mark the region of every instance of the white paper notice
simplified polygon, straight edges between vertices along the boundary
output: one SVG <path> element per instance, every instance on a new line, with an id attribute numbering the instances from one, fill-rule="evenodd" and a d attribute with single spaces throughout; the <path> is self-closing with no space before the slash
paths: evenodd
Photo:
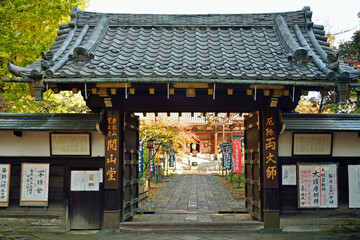
<path id="1" fill-rule="evenodd" d="M 299 207 L 328 208 L 337 208 L 338 204 L 337 179 L 337 165 L 333 164 L 309 165 L 304 164 L 299 166 Z"/>
<path id="2" fill-rule="evenodd" d="M 282 165 L 282 185 L 296 185 L 296 165 Z"/>
<path id="3" fill-rule="evenodd" d="M 99 171 L 71 171 L 71 191 L 99 191 Z"/>
<path id="4" fill-rule="evenodd" d="M 21 186 L 21 202 L 28 202 L 26 205 L 30 206 L 33 205 L 32 202 L 47 202 L 48 200 L 49 173 L 49 164 L 44 164 L 40 163 L 38 164 L 26 163 L 22 163 Z M 36 205 L 38 204 L 33 204 Z"/>

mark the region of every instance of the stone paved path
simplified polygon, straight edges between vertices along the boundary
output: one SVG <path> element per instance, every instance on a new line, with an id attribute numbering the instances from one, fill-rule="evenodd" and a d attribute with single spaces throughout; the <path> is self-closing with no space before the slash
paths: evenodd
<path id="1" fill-rule="evenodd" d="M 251 219 L 248 215 L 240 214 L 235 213 L 244 212 L 244 202 L 240 202 L 236 201 L 216 179 L 212 175 L 198 174 L 183 174 L 177 176 L 161 191 L 155 196 L 147 201 L 140 209 L 141 213 L 152 212 L 156 214 L 149 214 L 137 215 L 133 218 L 132 222 L 142 222 L 146 221 L 153 222 L 213 222 L 237 222 Z"/>

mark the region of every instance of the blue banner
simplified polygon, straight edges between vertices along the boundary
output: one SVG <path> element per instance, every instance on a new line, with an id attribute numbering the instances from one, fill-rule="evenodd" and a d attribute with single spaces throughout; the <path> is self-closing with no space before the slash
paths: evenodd
<path id="1" fill-rule="evenodd" d="M 153 157 L 155 152 L 154 148 L 151 148 L 150 157 L 150 167 L 151 173 L 155 173 L 155 166 Z"/>
<path id="2" fill-rule="evenodd" d="M 142 142 L 140 139 L 139 144 L 139 174 L 144 172 L 144 155 L 143 157 L 144 152 L 144 148 L 142 144 Z"/>
<path id="3" fill-rule="evenodd" d="M 224 170 L 231 170 L 232 168 L 232 148 L 231 144 L 228 144 L 224 146 L 223 151 L 223 164 Z"/>
<path id="4" fill-rule="evenodd" d="M 169 156 L 169 167 L 175 167 L 175 153 L 173 149 L 170 149 Z"/>

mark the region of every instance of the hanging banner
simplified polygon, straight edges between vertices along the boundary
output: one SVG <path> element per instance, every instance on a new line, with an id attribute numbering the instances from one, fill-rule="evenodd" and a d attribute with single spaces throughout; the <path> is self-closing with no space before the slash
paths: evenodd
<path id="1" fill-rule="evenodd" d="M 169 154 L 169 167 L 173 168 L 174 166 L 175 168 L 175 154 L 174 149 L 170 149 Z"/>
<path id="2" fill-rule="evenodd" d="M 155 161 L 154 157 L 155 158 L 154 154 L 155 152 L 154 148 L 151 148 L 150 155 L 150 167 L 151 173 L 155 173 L 155 168 L 154 159 Z"/>
<path id="3" fill-rule="evenodd" d="M 119 130 L 120 126 L 120 114 L 119 110 L 115 109 L 108 109 L 106 113 L 107 117 L 107 129 L 105 139 L 105 156 L 104 189 L 118 189 L 120 181 L 119 178 L 120 162 L 119 164 L 120 158 L 120 151 L 119 147 L 120 138 L 120 134 Z"/>
<path id="4" fill-rule="evenodd" d="M 139 174 L 142 174 L 144 171 L 144 146 L 143 147 L 142 142 L 140 139 L 139 144 Z"/>
<path id="5" fill-rule="evenodd" d="M 0 164 L 0 207 L 8 207 L 9 201 L 9 196 L 10 182 L 11 164 Z"/>
<path id="6" fill-rule="evenodd" d="M 237 139 L 232 141 L 233 157 L 233 172 L 236 173 L 241 173 L 242 171 L 242 150 L 241 146 L 242 142 L 240 139 Z"/>
<path id="7" fill-rule="evenodd" d="M 39 163 L 35 164 L 31 163 L 22 163 L 21 168 L 21 187 L 20 202 L 20 206 L 48 206 L 48 197 L 49 175 L 49 163 Z"/>
<path id="8" fill-rule="evenodd" d="M 349 189 L 349 208 L 360 208 L 360 165 L 348 165 L 348 169 Z"/>
<path id="9" fill-rule="evenodd" d="M 223 158 L 224 160 L 223 162 L 224 170 L 231 170 L 232 168 L 232 148 L 231 144 L 226 144 L 224 147 L 224 154 Z"/>
<path id="10" fill-rule="evenodd" d="M 299 164 L 298 167 L 298 208 L 338 208 L 338 199 L 337 176 L 337 164 Z"/>

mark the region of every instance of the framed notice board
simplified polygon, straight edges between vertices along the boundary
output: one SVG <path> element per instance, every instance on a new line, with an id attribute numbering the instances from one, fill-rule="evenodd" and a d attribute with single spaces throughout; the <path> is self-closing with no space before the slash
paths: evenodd
<path id="1" fill-rule="evenodd" d="M 90 133 L 50 133 L 50 152 L 52 156 L 65 156 L 63 155 L 72 156 L 90 156 L 91 154 Z"/>
<path id="2" fill-rule="evenodd" d="M 338 183 L 337 168 L 337 164 L 327 164 L 297 164 L 298 186 L 298 208 L 338 208 Z"/>
<path id="3" fill-rule="evenodd" d="M 333 137 L 332 133 L 293 133 L 293 137 L 292 154 L 294 156 L 305 156 L 303 155 L 317 156 L 321 155 L 322 156 L 331 156 L 332 154 L 332 141 Z"/>
<path id="4" fill-rule="evenodd" d="M 49 163 L 21 163 L 21 185 L 20 202 L 20 206 L 48 206 L 49 177 Z"/>
<path id="5" fill-rule="evenodd" d="M 9 198 L 10 182 L 11 168 L 11 164 L 0 164 L 0 207 L 8 207 L 9 203 Z"/>

